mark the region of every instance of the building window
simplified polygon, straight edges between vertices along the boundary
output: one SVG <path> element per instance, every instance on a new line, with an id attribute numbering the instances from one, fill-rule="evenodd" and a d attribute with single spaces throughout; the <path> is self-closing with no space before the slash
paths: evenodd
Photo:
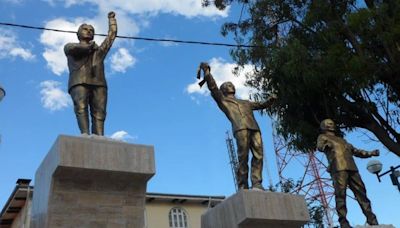
<path id="1" fill-rule="evenodd" d="M 181 208 L 172 208 L 169 213 L 169 227 L 172 228 L 188 228 L 188 224 L 187 213 Z"/>

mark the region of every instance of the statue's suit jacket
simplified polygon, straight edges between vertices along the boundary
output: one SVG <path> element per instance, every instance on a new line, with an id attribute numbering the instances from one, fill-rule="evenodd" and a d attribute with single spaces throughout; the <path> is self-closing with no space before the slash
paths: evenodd
<path id="1" fill-rule="evenodd" d="M 100 46 L 95 45 L 93 49 L 88 46 L 84 46 L 79 43 L 69 43 L 64 46 L 64 51 L 67 57 L 69 70 L 70 73 L 68 85 L 68 90 L 77 85 L 81 85 L 81 84 L 107 87 L 104 71 L 104 60 L 116 37 L 117 33 L 117 27 L 115 18 L 109 18 L 109 30 L 107 36 Z"/>
<path id="2" fill-rule="evenodd" d="M 265 109 L 269 105 L 270 101 L 264 103 L 254 102 L 233 98 L 225 97 L 216 84 L 210 73 L 204 76 L 212 96 L 220 108 L 225 114 L 230 121 L 232 125 L 232 130 L 234 133 L 240 130 L 246 129 L 251 130 L 260 131 L 259 127 L 254 117 L 253 110 Z"/>
<path id="3" fill-rule="evenodd" d="M 361 150 L 354 147 L 350 144 L 344 139 L 340 137 L 333 135 L 324 134 L 320 134 L 317 140 L 317 146 L 318 150 L 325 153 L 327 157 L 329 164 L 328 171 L 332 173 L 345 170 L 350 171 L 358 171 L 357 167 L 354 160 L 353 155 L 357 157 L 366 158 L 371 156 L 367 151 Z"/>

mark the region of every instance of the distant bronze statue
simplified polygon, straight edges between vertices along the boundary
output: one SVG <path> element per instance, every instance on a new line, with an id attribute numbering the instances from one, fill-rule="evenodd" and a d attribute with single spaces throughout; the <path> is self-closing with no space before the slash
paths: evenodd
<path id="1" fill-rule="evenodd" d="M 93 40 L 94 36 L 94 30 L 93 26 L 86 24 L 80 25 L 77 34 L 80 43 L 69 43 L 65 45 L 64 50 L 67 57 L 70 76 L 69 77 L 68 90 L 72 98 L 74 105 L 74 109 L 81 134 L 90 134 L 89 129 L 89 107 L 92 122 L 91 133 L 100 136 L 104 135 L 104 123 L 106 116 L 107 94 L 107 85 L 104 72 L 104 60 L 116 37 L 117 33 L 117 24 L 114 12 L 108 13 L 109 25 L 109 30 L 107 36 L 99 47 Z"/>
<path id="2" fill-rule="evenodd" d="M 379 156 L 379 150 L 374 150 L 370 152 L 358 149 L 354 147 L 341 137 L 335 135 L 336 130 L 334 121 L 330 119 L 326 119 L 321 122 L 320 128 L 322 132 L 317 139 L 317 146 L 318 150 L 326 154 L 329 165 L 328 170 L 330 173 L 332 178 L 335 191 L 336 208 L 338 215 L 341 228 L 349 228 L 351 227 L 346 217 L 347 212 L 346 203 L 346 190 L 348 186 L 353 192 L 363 212 L 367 219 L 367 223 L 370 225 L 378 225 L 377 219 L 374 213 L 372 212 L 370 200 L 367 198 L 365 186 L 358 171 L 357 167 L 353 158 L 353 155 L 361 158 L 367 158 L 373 156 Z"/>
<path id="3" fill-rule="evenodd" d="M 200 86 L 206 82 L 213 98 L 216 102 L 218 106 L 225 114 L 232 124 L 232 130 L 236 139 L 239 168 L 237 172 L 237 181 L 239 189 L 248 189 L 248 171 L 249 169 L 248 164 L 249 150 L 251 150 L 253 156 L 251 162 L 251 175 L 252 189 L 259 190 L 264 190 L 262 183 L 263 153 L 263 144 L 260 129 L 254 117 L 253 110 L 258 110 L 270 107 L 274 99 L 273 97 L 262 103 L 237 99 L 235 96 L 235 86 L 230 82 L 225 82 L 218 88 L 215 81 L 210 72 L 211 71 L 210 66 L 206 63 L 201 63 L 198 74 L 198 79 L 202 70 L 204 74 L 204 81 L 200 83 Z"/>

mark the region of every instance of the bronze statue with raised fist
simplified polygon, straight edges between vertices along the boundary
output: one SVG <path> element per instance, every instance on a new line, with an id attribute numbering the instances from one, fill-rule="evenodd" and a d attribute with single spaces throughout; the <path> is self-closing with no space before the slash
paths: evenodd
<path id="1" fill-rule="evenodd" d="M 99 47 L 93 40 L 94 36 L 94 29 L 92 25 L 84 24 L 80 25 L 77 34 L 80 43 L 69 43 L 64 46 L 64 51 L 68 61 L 69 75 L 68 90 L 72 98 L 74 105 L 74 109 L 81 134 L 86 135 L 90 135 L 89 126 L 89 108 L 92 124 L 91 133 L 100 136 L 104 135 L 104 123 L 106 116 L 107 94 L 107 85 L 104 72 L 104 60 L 116 37 L 117 33 L 117 24 L 114 12 L 108 13 L 109 26 L 108 35 Z"/>

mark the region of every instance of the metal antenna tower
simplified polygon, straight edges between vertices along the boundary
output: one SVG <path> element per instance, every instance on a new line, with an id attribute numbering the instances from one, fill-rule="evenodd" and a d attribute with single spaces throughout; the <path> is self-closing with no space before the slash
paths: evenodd
<path id="1" fill-rule="evenodd" d="M 306 201 L 309 203 L 317 201 L 324 208 L 324 223 L 327 227 L 331 228 L 338 224 L 334 224 L 336 213 L 334 202 L 334 190 L 330 176 L 327 172 L 327 162 L 325 156 L 321 153 L 315 153 L 313 150 L 307 153 L 291 150 L 286 143 L 284 139 L 277 134 L 276 129 L 276 121 L 272 119 L 273 135 L 273 141 L 277 164 L 279 178 L 281 183 L 285 183 L 291 178 L 300 180 L 293 191 L 293 193 L 305 195 Z"/>
<path id="2" fill-rule="evenodd" d="M 238 160 L 234 144 L 233 139 L 230 134 L 229 131 L 226 131 L 226 143 L 230 161 L 234 183 L 236 191 L 238 191 L 237 177 L 238 165 Z"/>

